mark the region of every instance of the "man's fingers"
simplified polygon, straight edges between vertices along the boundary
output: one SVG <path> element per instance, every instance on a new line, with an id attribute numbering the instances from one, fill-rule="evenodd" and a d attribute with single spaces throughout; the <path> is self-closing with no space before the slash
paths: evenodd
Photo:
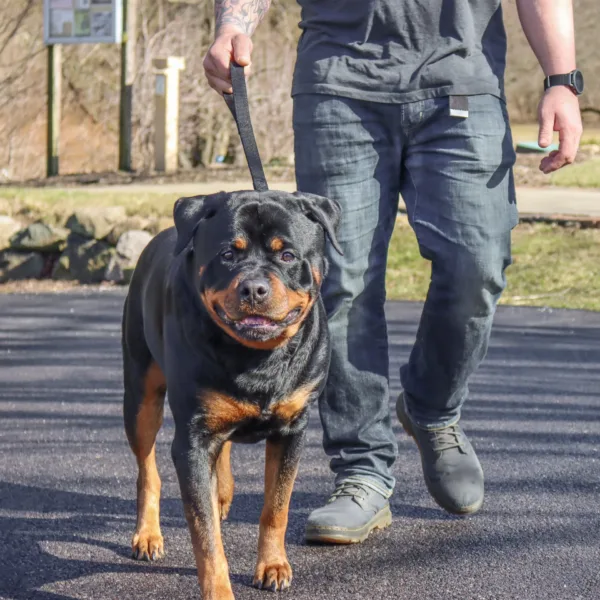
<path id="1" fill-rule="evenodd" d="M 233 57 L 236 63 L 237 63 L 241 66 L 246 67 L 250 65 L 252 48 L 253 48 L 251 39 L 247 35 L 239 34 L 232 38 L 233 53 Z"/>
<path id="2" fill-rule="evenodd" d="M 581 135 L 578 129 L 573 127 L 569 127 L 560 130 L 559 137 L 559 150 L 551 152 L 548 156 L 543 159 L 540 165 L 540 169 L 545 173 L 549 173 L 557 170 L 566 165 L 572 164 L 576 157 L 579 144 L 579 139 Z"/>
<path id="3" fill-rule="evenodd" d="M 559 136 L 560 145 L 559 146 L 559 151 L 562 155 L 566 164 L 570 164 L 574 162 L 578 148 L 580 134 L 573 128 L 569 128 L 561 129 Z"/>
<path id="4" fill-rule="evenodd" d="M 213 75 L 221 79 L 228 80 L 230 79 L 230 75 L 229 68 L 231 60 L 231 49 L 218 46 L 215 43 L 210 49 L 204 60 L 203 65 L 207 76 Z"/>
<path id="5" fill-rule="evenodd" d="M 552 141 L 554 126 L 555 114 L 548 111 L 543 111 L 540 116 L 540 125 L 538 141 L 539 146 L 543 148 L 549 146 Z"/>
<path id="6" fill-rule="evenodd" d="M 540 170 L 546 174 L 550 173 L 558 169 L 564 165 L 564 160 L 562 156 L 559 151 L 553 151 L 547 156 L 543 158 L 540 164 Z"/>
<path id="7" fill-rule="evenodd" d="M 210 86 L 215 90 L 221 94 L 230 94 L 233 92 L 231 82 L 224 80 L 214 76 L 208 76 L 207 74 L 207 79 Z"/>

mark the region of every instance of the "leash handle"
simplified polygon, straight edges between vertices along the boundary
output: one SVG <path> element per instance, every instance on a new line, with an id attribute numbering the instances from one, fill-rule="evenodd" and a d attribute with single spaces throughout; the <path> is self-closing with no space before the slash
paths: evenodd
<path id="1" fill-rule="evenodd" d="M 269 189 L 253 131 L 249 109 L 247 90 L 243 67 L 232 61 L 231 64 L 231 75 L 233 94 L 224 94 L 224 99 L 232 114 L 236 123 L 246 158 L 253 182 L 254 189 L 257 191 L 265 191 Z"/>

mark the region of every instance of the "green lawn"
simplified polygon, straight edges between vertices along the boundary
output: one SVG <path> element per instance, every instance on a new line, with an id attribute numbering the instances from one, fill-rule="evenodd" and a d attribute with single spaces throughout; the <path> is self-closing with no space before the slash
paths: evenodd
<path id="1" fill-rule="evenodd" d="M 593 187 L 600 188 L 600 158 L 594 158 L 582 163 L 573 164 L 552 174 L 551 181 L 553 185 L 565 187 Z"/>
<path id="2" fill-rule="evenodd" d="M 513 233 L 513 246 L 514 264 L 508 269 L 508 287 L 502 299 L 505 304 L 559 307 L 600 310 L 600 230 L 568 228 L 542 224 L 520 224 Z M 62 224 L 77 206 L 93 204 L 99 206 L 124 205 L 128 213 L 151 217 L 171 217 L 175 196 L 171 194 L 150 193 L 131 195 L 121 192 L 103 194 L 81 190 L 67 191 L 47 189 L 28 189 L 0 188 L 0 214 L 6 212 L 33 220 L 41 217 Z M 422 300 L 425 296 L 430 274 L 429 263 L 420 257 L 414 235 L 405 218 L 400 215 L 391 244 L 388 267 L 388 299 Z"/>
<path id="3" fill-rule="evenodd" d="M 541 224 L 521 224 L 513 232 L 513 264 L 507 271 L 508 286 L 500 302 L 505 304 L 600 310 L 600 229 L 585 230 Z M 414 235 L 405 218 L 399 217 L 389 253 L 387 283 L 389 299 L 424 300 L 431 272 L 429 263 L 420 257 Z"/>
<path id="4" fill-rule="evenodd" d="M 102 193 L 78 189 L 70 190 L 47 188 L 0 188 L 0 214 L 20 215 L 29 220 L 35 220 L 42 217 L 48 222 L 52 221 L 56 224 L 63 224 L 76 208 L 84 206 L 110 206 L 121 205 L 125 206 L 128 215 L 138 215 L 144 217 L 171 217 L 174 203 L 179 196 L 172 194 L 137 192 L 133 195 L 128 192 L 120 192 Z"/>
<path id="5" fill-rule="evenodd" d="M 516 124 L 512 123 L 511 128 L 512 136 L 515 143 L 530 141 L 537 141 L 538 138 L 539 128 L 538 124 L 534 123 L 524 124 Z M 594 144 L 600 144 L 600 127 L 596 126 L 587 126 L 585 124 L 581 140 L 581 145 Z M 558 134 L 554 131 L 554 142 L 558 142 Z"/>

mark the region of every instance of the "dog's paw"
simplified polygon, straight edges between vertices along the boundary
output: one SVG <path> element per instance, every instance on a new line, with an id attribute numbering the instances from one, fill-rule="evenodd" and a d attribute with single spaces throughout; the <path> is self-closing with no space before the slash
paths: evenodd
<path id="1" fill-rule="evenodd" d="M 232 502 L 232 499 L 229 497 L 219 497 L 218 502 L 218 508 L 219 514 L 221 521 L 226 520 L 230 510 Z"/>
<path id="2" fill-rule="evenodd" d="M 149 529 L 145 528 L 134 534 L 132 541 L 132 557 L 137 560 L 154 561 L 164 556 L 164 541 L 159 529 Z"/>
<path id="3" fill-rule="evenodd" d="M 253 582 L 253 586 L 259 589 L 268 590 L 273 592 L 286 590 L 290 587 L 292 579 L 292 570 L 288 561 L 284 559 L 276 562 L 267 563 L 259 561 L 256 568 Z"/>

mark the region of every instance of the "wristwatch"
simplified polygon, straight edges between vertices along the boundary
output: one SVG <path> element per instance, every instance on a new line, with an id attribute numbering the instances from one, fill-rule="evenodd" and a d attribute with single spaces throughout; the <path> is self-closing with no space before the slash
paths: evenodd
<path id="1" fill-rule="evenodd" d="M 574 93 L 578 96 L 582 94 L 584 89 L 584 80 L 582 72 L 578 70 L 574 70 L 566 74 L 559 74 L 547 76 L 544 80 L 544 90 L 546 90 L 550 87 L 560 85 L 564 85 L 570 87 Z"/>

